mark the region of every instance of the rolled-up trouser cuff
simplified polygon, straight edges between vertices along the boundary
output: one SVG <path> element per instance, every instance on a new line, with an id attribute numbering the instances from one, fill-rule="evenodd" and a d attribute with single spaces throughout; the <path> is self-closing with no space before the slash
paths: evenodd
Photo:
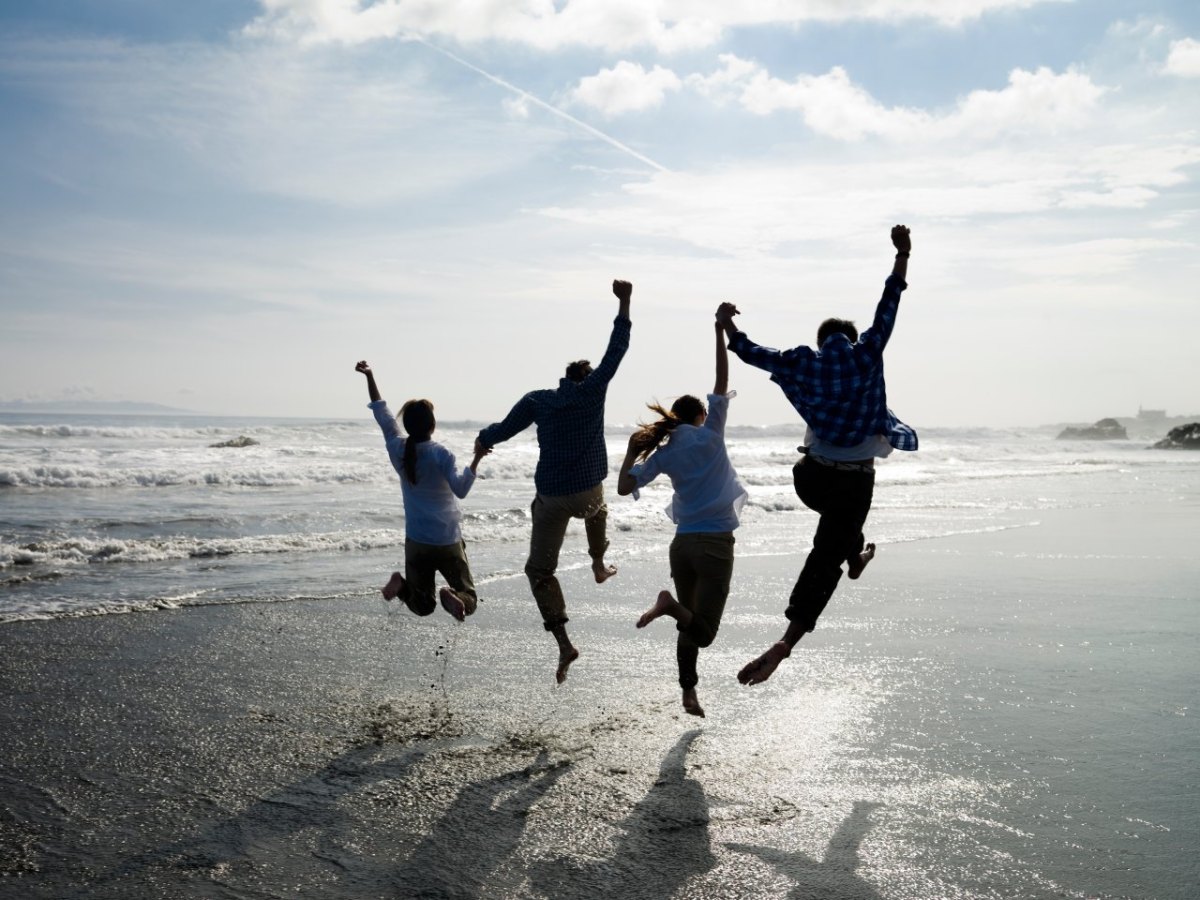
<path id="1" fill-rule="evenodd" d="M 546 631 L 552 631 L 558 627 L 563 626 L 569 622 L 569 618 L 564 616 L 564 617 L 551 621 L 544 621 L 544 627 Z"/>

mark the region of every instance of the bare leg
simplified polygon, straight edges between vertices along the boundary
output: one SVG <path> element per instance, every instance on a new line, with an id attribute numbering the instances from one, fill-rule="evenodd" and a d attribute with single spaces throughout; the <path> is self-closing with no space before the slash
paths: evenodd
<path id="1" fill-rule="evenodd" d="M 439 593 L 441 604 L 446 611 L 454 618 L 461 623 L 465 618 L 465 605 L 457 593 L 448 587 L 442 587 Z"/>
<path id="2" fill-rule="evenodd" d="M 602 559 L 597 559 L 592 561 L 592 569 L 595 580 L 597 584 L 601 584 L 618 572 L 617 567 L 610 565 L 606 565 Z"/>
<path id="3" fill-rule="evenodd" d="M 847 562 L 847 574 L 850 579 L 857 579 L 875 555 L 875 544 L 871 543 L 867 543 L 862 552 L 850 558 Z"/>
<path id="4" fill-rule="evenodd" d="M 692 612 L 678 602 L 668 590 L 662 590 L 658 595 L 655 602 L 638 620 L 636 624 L 636 628 L 643 628 L 651 622 L 665 614 L 675 619 L 684 627 L 691 623 L 692 617 Z"/>
<path id="5" fill-rule="evenodd" d="M 390 601 L 395 599 L 405 589 L 405 580 L 400 572 L 397 571 L 392 573 L 391 577 L 387 583 L 381 590 L 384 599 Z"/>
<path id="6" fill-rule="evenodd" d="M 789 656 L 791 651 L 785 641 L 778 641 L 765 652 L 740 670 L 737 677 L 740 683 L 747 685 L 753 685 L 767 681 L 780 663 Z"/>
<path id="7" fill-rule="evenodd" d="M 695 688 L 683 690 L 682 703 L 684 709 L 688 714 L 700 717 L 705 717 L 705 713 L 698 700 L 697 693 Z"/>
<path id="8" fill-rule="evenodd" d="M 559 648 L 559 656 L 558 667 L 556 671 L 556 682 L 560 684 L 566 680 L 569 667 L 579 656 L 579 651 L 572 645 L 566 632 L 565 625 L 559 625 L 551 629 Z"/>

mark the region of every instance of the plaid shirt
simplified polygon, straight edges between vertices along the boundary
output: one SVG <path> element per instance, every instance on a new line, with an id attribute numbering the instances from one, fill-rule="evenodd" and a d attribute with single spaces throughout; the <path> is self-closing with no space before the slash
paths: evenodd
<path id="1" fill-rule="evenodd" d="M 747 363 L 767 371 L 818 438 L 835 446 L 852 447 L 875 435 L 882 435 L 895 449 L 915 451 L 919 445 L 916 431 L 898 419 L 887 407 L 883 360 L 883 353 L 895 323 L 901 293 L 907 286 L 904 280 L 894 275 L 888 278 L 872 324 L 854 344 L 843 334 L 830 334 L 818 351 L 806 346 L 780 351 L 756 345 L 739 330 L 730 341 L 729 348 Z"/>
<path id="2" fill-rule="evenodd" d="M 545 496 L 561 496 L 585 491 L 603 482 L 608 473 L 608 457 L 604 434 L 604 410 L 607 388 L 628 348 L 631 326 L 630 319 L 618 316 L 615 320 L 607 349 L 599 365 L 580 383 L 562 377 L 557 388 L 532 391 L 520 399 L 503 421 L 491 425 L 481 431 L 477 439 L 488 448 L 509 439 L 533 423 L 537 423 L 537 438 L 540 450 L 535 476 L 536 491 Z"/>

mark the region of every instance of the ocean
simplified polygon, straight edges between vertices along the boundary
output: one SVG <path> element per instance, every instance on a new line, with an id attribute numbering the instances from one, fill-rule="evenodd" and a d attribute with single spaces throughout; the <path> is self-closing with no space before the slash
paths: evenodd
<path id="1" fill-rule="evenodd" d="M 0 773 L 8 797 L 0 827 L 0 896 L 797 897 L 827 898 L 1122 897 L 1183 899 L 1200 895 L 1200 730 L 1196 723 L 1200 621 L 1200 454 L 1147 450 L 1150 441 L 1056 441 L 1056 429 L 921 429 L 922 450 L 881 461 L 867 536 L 881 551 L 860 582 L 843 583 L 818 627 L 766 685 L 743 689 L 732 674 L 783 632 L 782 609 L 816 524 L 790 485 L 801 427 L 729 427 L 729 454 L 748 491 L 729 606 L 718 642 L 700 656 L 705 721 L 680 715 L 669 626 L 635 632 L 631 623 L 667 581 L 668 485 L 650 485 L 638 503 L 609 491 L 610 559 L 622 572 L 606 586 L 591 585 L 581 526 L 571 526 L 560 565 L 580 658 L 563 688 L 553 687 L 554 644 L 541 630 L 523 574 L 536 448 L 531 431 L 495 449 L 462 509 L 481 611 L 461 627 L 440 612 L 420 620 L 377 593 L 404 553 L 400 489 L 373 421 L 3 414 L 0 419 L 0 670 L 11 696 Z M 434 436 L 466 461 L 478 423 L 446 423 Z M 615 472 L 630 428 L 610 427 L 606 438 Z M 483 837 L 462 859 L 444 846 Z M 246 447 L 212 447 L 242 435 L 258 442 Z M 46 721 L 78 723 L 65 740 Z M 102 759 L 138 760 L 135 774 Z M 95 638 L 106 652 L 78 653 Z"/>
<path id="2" fill-rule="evenodd" d="M 367 596 L 403 557 L 404 519 L 399 487 L 373 421 L 239 419 L 194 417 L 0 414 L 0 623 L 33 618 L 171 609 L 191 605 Z M 1097 506 L 1102 494 L 1185 502 L 1200 490 L 1200 458 L 1145 449 L 1147 441 L 1065 442 L 1053 440 L 1054 429 L 972 430 L 924 429 L 921 452 L 895 453 L 880 465 L 869 538 L 882 545 L 1037 525 L 1045 509 Z M 731 426 L 727 437 L 731 458 L 750 495 L 739 534 L 738 555 L 791 554 L 803 547 L 812 527 L 792 488 L 790 470 L 803 429 L 787 426 L 760 428 Z M 477 581 L 486 582 L 522 571 L 537 450 L 532 428 L 484 459 L 475 489 L 464 502 L 464 532 Z M 613 559 L 661 555 L 673 531 L 662 510 L 669 501 L 669 485 L 653 484 L 637 503 L 610 493 Z M 436 438 L 466 461 L 479 424 L 440 426 Z M 611 428 L 607 436 L 613 472 L 619 466 L 629 429 Z M 225 449 L 211 446 L 243 435 L 259 443 Z M 579 564 L 586 558 L 581 548 L 568 545 L 563 564 Z"/>

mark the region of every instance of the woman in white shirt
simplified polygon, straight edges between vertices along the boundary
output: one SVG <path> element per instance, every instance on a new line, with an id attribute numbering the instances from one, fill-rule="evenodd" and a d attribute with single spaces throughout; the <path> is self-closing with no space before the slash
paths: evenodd
<path id="1" fill-rule="evenodd" d="M 705 716 L 696 694 L 698 649 L 711 645 L 717 633 L 729 590 L 734 558 L 734 530 L 747 495 L 729 461 L 723 437 L 728 408 L 728 360 L 724 331 L 716 324 L 716 381 L 707 405 L 691 395 L 679 396 L 669 411 L 654 403 L 648 407 L 659 415 L 659 420 L 642 426 L 631 437 L 618 478 L 618 494 L 635 494 L 660 474 L 668 474 L 675 492 L 668 513 L 678 527 L 669 552 L 671 574 L 679 599 L 664 589 L 636 624 L 640 629 L 665 614 L 678 622 L 677 655 L 683 707 L 690 715 Z"/>
<path id="2" fill-rule="evenodd" d="M 389 457 L 400 478 L 405 511 L 405 573 L 395 572 L 381 591 L 386 600 L 400 599 L 415 613 L 424 617 L 435 610 L 435 576 L 439 571 L 449 584 L 438 592 L 443 608 L 461 622 L 477 608 L 477 597 L 460 529 L 461 515 L 457 499 L 465 498 L 474 482 L 479 460 L 490 451 L 478 445 L 470 466 L 458 471 L 453 453 L 430 438 L 436 426 L 432 403 L 426 399 L 410 400 L 402 406 L 400 417 L 408 437 L 401 436 L 397 421 L 378 391 L 372 370 L 366 361 L 359 361 L 355 368 L 366 376 L 371 409 L 383 434 Z"/>

